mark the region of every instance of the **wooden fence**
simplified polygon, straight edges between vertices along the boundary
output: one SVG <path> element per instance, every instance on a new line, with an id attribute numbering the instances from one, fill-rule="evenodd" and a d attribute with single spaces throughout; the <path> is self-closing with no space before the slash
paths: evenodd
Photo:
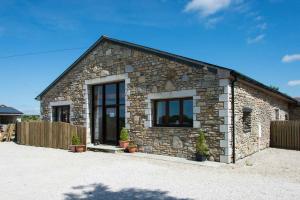
<path id="1" fill-rule="evenodd" d="M 72 125 L 68 123 L 58 122 L 52 122 L 43 121 L 39 122 L 20 122 L 16 124 L 16 128 L 17 142 L 19 144 L 34 146 L 41 147 L 45 147 L 63 149 L 68 149 L 68 147 L 71 143 L 72 137 L 74 135 L 78 135 L 82 144 L 86 144 L 86 128 L 84 127 Z"/>
<path id="2" fill-rule="evenodd" d="M 271 147 L 289 149 L 296 150 L 300 150 L 300 121 L 274 121 L 272 122 L 271 123 L 271 128 L 270 145 Z"/>

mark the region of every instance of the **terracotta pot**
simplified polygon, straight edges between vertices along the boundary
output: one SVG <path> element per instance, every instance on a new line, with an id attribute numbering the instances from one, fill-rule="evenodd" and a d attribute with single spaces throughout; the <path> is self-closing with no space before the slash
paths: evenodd
<path id="1" fill-rule="evenodd" d="M 127 149 L 129 144 L 129 141 L 121 141 L 120 139 L 119 144 L 119 146 L 122 148 Z"/>
<path id="2" fill-rule="evenodd" d="M 136 145 L 135 147 L 128 147 L 128 152 L 131 153 L 135 153 L 137 149 Z"/>
<path id="3" fill-rule="evenodd" d="M 84 145 L 76 145 L 76 152 L 85 152 L 86 148 L 86 146 Z"/>
<path id="4" fill-rule="evenodd" d="M 69 150 L 72 152 L 76 152 L 76 146 L 74 145 L 69 145 Z"/>

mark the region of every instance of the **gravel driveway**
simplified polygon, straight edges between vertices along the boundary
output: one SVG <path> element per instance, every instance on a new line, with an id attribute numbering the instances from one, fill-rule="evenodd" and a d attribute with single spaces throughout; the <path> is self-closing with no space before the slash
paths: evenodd
<path id="1" fill-rule="evenodd" d="M 0 199 L 118 199 L 245 199 L 300 199 L 300 152 L 275 149 L 267 149 L 239 162 L 235 165 L 211 164 L 200 165 L 194 162 L 187 162 L 176 159 L 167 161 L 154 157 L 143 157 L 124 154 L 112 154 L 96 152 L 88 152 L 80 154 L 76 154 L 61 150 L 24 146 L 11 143 L 0 143 Z"/>

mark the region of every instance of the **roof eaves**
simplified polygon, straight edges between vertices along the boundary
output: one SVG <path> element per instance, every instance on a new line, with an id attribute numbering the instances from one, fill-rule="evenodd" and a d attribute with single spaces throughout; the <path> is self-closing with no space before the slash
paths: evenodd
<path id="1" fill-rule="evenodd" d="M 294 103 L 297 103 L 297 100 L 293 98 L 288 95 L 281 92 L 277 90 L 275 90 L 264 84 L 258 81 L 257 81 L 254 79 L 245 75 L 234 70 L 233 71 L 232 69 L 231 74 L 236 76 L 253 84 L 263 88 L 267 90 L 283 97 Z"/>

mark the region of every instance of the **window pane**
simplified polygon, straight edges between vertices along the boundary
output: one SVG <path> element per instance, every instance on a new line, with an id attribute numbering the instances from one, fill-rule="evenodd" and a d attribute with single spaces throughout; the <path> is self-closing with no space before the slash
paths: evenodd
<path id="1" fill-rule="evenodd" d="M 116 84 L 108 84 L 110 85 L 105 85 L 105 100 L 106 105 L 112 105 L 116 104 Z"/>
<path id="2" fill-rule="evenodd" d="M 102 100 L 103 94 L 102 96 L 103 92 L 103 86 L 95 86 L 94 89 L 94 104 L 97 105 L 101 106 L 103 102 L 103 98 Z"/>
<path id="3" fill-rule="evenodd" d="M 61 112 L 61 121 L 64 122 L 69 123 L 69 106 L 65 106 L 61 107 L 62 111 Z"/>
<path id="4" fill-rule="evenodd" d="M 189 100 L 183 100 L 183 125 L 187 125 L 192 126 L 193 124 L 193 100 L 191 99 Z"/>
<path id="5" fill-rule="evenodd" d="M 56 107 L 57 109 L 57 121 L 61 121 L 61 107 Z"/>
<path id="6" fill-rule="evenodd" d="M 243 129 L 244 133 L 251 133 L 251 112 L 247 111 L 243 111 L 243 115 L 242 119 L 243 125 Z"/>
<path id="7" fill-rule="evenodd" d="M 179 125 L 180 121 L 179 122 L 180 108 L 180 104 L 179 100 L 171 100 L 173 101 L 169 101 L 169 124 L 172 125 Z"/>
<path id="8" fill-rule="evenodd" d="M 102 141 L 102 129 L 103 125 L 101 124 L 103 124 L 102 111 L 102 107 L 100 106 L 101 107 L 96 107 L 94 110 L 94 140 L 97 141 Z"/>
<path id="9" fill-rule="evenodd" d="M 123 82 L 119 83 L 119 104 L 125 104 L 125 84 L 126 83 Z"/>
<path id="10" fill-rule="evenodd" d="M 65 122 L 69 123 L 70 121 L 70 106 L 56 106 L 52 108 L 53 112 L 52 114 L 53 116 L 53 121 L 64 122 Z"/>
<path id="11" fill-rule="evenodd" d="M 121 106 L 119 106 L 119 126 L 120 130 L 119 129 L 119 133 L 120 131 L 123 127 L 125 127 L 125 106 L 123 105 Z"/>
<path id="12" fill-rule="evenodd" d="M 116 143 L 114 142 L 117 141 L 117 131 L 118 133 L 117 126 L 117 118 L 116 107 L 109 107 L 111 108 L 106 108 L 106 138 L 106 142 L 112 143 Z"/>
<path id="13" fill-rule="evenodd" d="M 166 124 L 166 102 L 157 102 L 156 105 L 156 123 L 160 125 Z"/>
<path id="14" fill-rule="evenodd" d="M 52 119 L 55 123 L 58 119 L 57 118 L 57 107 L 52 107 Z"/>

